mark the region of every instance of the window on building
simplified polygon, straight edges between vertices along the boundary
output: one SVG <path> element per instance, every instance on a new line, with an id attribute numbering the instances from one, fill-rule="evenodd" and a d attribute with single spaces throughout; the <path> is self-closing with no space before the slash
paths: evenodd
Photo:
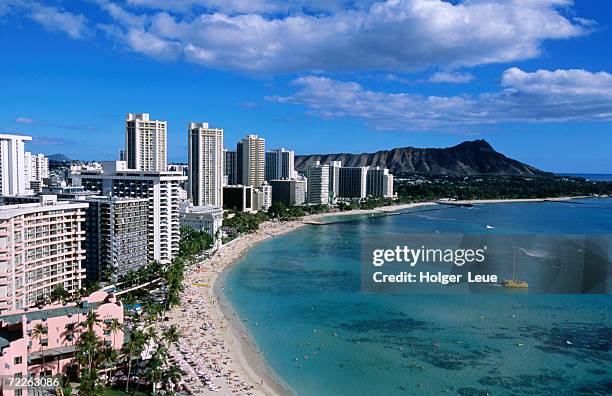
<path id="1" fill-rule="evenodd" d="M 22 363 L 22 357 L 20 356 L 14 358 L 14 364 L 17 365 Z"/>

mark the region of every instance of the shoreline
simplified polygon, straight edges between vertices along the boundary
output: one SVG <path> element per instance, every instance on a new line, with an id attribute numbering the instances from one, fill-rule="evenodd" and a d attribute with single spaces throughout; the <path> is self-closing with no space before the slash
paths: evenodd
<path id="1" fill-rule="evenodd" d="M 234 309 L 223 293 L 225 271 L 231 268 L 253 247 L 262 242 L 298 229 L 308 224 L 326 224 L 319 220 L 326 217 L 377 214 L 390 214 L 417 207 L 439 205 L 435 201 L 386 206 L 377 208 L 342 212 L 331 212 L 306 216 L 300 219 L 285 221 L 270 221 L 263 223 L 256 232 L 243 235 L 222 246 L 212 258 L 203 261 L 187 271 L 184 282 L 183 303 L 172 310 L 170 322 L 181 325 L 186 318 L 203 315 L 205 319 L 215 324 L 198 338 L 195 334 L 189 334 L 189 339 L 208 345 L 222 345 L 227 347 L 220 350 L 225 355 L 227 371 L 231 372 L 232 381 L 220 381 L 224 376 L 216 375 L 211 379 L 218 391 L 210 389 L 202 384 L 192 392 L 198 395 L 228 394 L 263 395 L 292 395 L 296 394 L 274 371 L 265 360 L 261 351 Z M 593 197 L 563 197 L 550 198 L 452 201 L 456 204 L 479 204 L 560 201 Z M 231 382 L 243 384 L 244 390 L 232 392 Z"/>
<path id="2" fill-rule="evenodd" d="M 567 197 L 543 198 L 532 198 L 500 199 L 493 199 L 469 200 L 465 200 L 449 201 L 450 203 L 455 204 L 484 204 L 507 203 L 526 203 L 535 202 L 533 203 L 542 202 L 562 202 L 577 199 L 584 199 L 599 198 L 601 197 L 587 196 L 571 196 Z M 441 204 L 445 204 L 442 201 Z"/>

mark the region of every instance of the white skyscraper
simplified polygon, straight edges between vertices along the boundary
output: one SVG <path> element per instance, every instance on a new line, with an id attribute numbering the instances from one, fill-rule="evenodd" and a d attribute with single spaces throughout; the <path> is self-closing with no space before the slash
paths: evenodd
<path id="1" fill-rule="evenodd" d="M 339 175 L 340 169 L 342 165 L 341 161 L 330 161 L 329 166 L 330 170 L 329 171 L 329 192 L 332 199 L 333 203 L 338 196 L 339 192 Z"/>
<path id="2" fill-rule="evenodd" d="M 150 172 L 165 172 L 167 165 L 167 125 L 166 121 L 150 120 L 148 113 L 136 114 L 128 113 L 126 117 L 126 135 L 125 156 L 128 168 L 133 169 Z"/>
<path id="3" fill-rule="evenodd" d="M 34 155 L 29 152 L 25 152 L 25 167 L 26 171 L 27 181 L 42 181 L 42 179 L 49 176 L 49 163 L 48 158 L 41 154 Z"/>
<path id="4" fill-rule="evenodd" d="M 0 195 L 25 195 L 29 180 L 26 179 L 25 141 L 30 141 L 33 139 L 29 136 L 0 134 Z"/>
<path id="5" fill-rule="evenodd" d="M 128 169 L 124 161 L 105 161 L 102 165 L 102 170 L 84 171 L 72 175 L 73 185 L 82 186 L 88 191 L 92 191 L 105 196 L 133 198 L 147 198 L 149 203 L 148 208 L 148 215 L 149 219 L 147 227 L 148 247 L 148 259 L 168 263 L 178 254 L 180 234 L 179 214 L 180 196 L 182 190 L 180 186 L 188 178 L 179 172 L 145 172 Z"/>
<path id="6" fill-rule="evenodd" d="M 260 138 L 256 135 L 248 135 L 237 143 L 237 183 L 243 185 L 257 187 L 261 186 L 265 180 L 265 139 Z"/>
<path id="7" fill-rule="evenodd" d="M 307 168 L 307 202 L 313 204 L 329 204 L 329 165 L 320 165 L 319 160 L 315 163 Z"/>
<path id="8" fill-rule="evenodd" d="M 223 182 L 224 170 L 223 165 L 224 161 L 223 140 L 223 129 L 213 128 L 209 128 L 208 123 L 191 123 L 188 125 L 189 175 L 189 196 L 194 206 L 211 205 L 223 207 Z"/>

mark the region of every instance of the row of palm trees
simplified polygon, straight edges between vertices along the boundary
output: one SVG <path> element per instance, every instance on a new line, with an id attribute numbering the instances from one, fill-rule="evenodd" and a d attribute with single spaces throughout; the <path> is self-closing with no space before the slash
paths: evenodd
<path id="1" fill-rule="evenodd" d="M 183 373 L 179 366 L 170 358 L 169 351 L 171 345 L 179 340 L 180 334 L 177 325 L 172 325 L 160 333 L 156 329 L 155 324 L 157 317 L 145 313 L 140 321 L 132 321 L 129 328 L 130 336 L 129 340 L 124 347 L 124 366 L 127 370 L 127 378 L 125 386 L 125 393 L 129 394 L 131 378 L 135 375 L 139 378 L 145 378 L 150 385 L 153 394 L 157 394 L 160 390 L 167 395 L 174 394 Z M 140 381 L 136 387 L 135 392 L 140 388 Z M 146 357 L 142 365 L 140 357 Z"/>
<path id="2" fill-rule="evenodd" d="M 188 230 L 181 230 L 182 234 L 179 255 L 168 265 L 164 266 L 155 261 L 143 268 L 125 274 L 120 281 L 127 286 L 141 285 L 157 280 L 145 289 L 125 294 L 122 298 L 124 304 L 140 302 L 145 308 L 142 314 L 131 314 L 125 326 L 117 320 L 102 324 L 95 311 L 91 310 L 79 325 L 81 332 L 75 344 L 76 349 L 74 359 L 80 373 L 79 396 L 95 396 L 103 394 L 118 365 L 127 372 L 124 391 L 126 395 L 137 392 L 141 385 L 141 380 L 134 386 L 131 378 L 145 379 L 154 394 L 162 393 L 166 395 L 174 395 L 182 374 L 180 367 L 170 358 L 169 351 L 172 344 L 178 341 L 180 335 L 177 327 L 172 325 L 160 334 L 155 330 L 155 323 L 172 307 L 180 304 L 180 296 L 186 267 L 194 263 L 198 254 L 212 246 L 212 240 L 207 234 Z M 113 334 L 113 345 L 117 344 L 116 336 L 123 330 L 129 332 L 129 338 L 120 352 L 110 346 L 106 346 L 103 339 L 98 336 L 95 329 L 102 325 L 108 332 Z M 72 296 L 59 286 L 52 292 L 51 301 L 67 302 L 81 296 Z M 32 333 L 32 337 L 42 339 L 46 333 L 45 328 L 41 325 L 36 325 Z M 161 292 L 163 297 L 157 299 L 153 298 L 156 292 Z M 66 334 L 71 334 L 73 340 L 75 331 L 67 329 Z M 44 355 L 41 344 L 41 355 L 44 367 Z"/>
<path id="3" fill-rule="evenodd" d="M 169 349 L 173 342 L 177 342 L 180 336 L 178 329 L 174 324 L 159 335 L 150 321 L 146 322 L 148 327 L 144 330 L 134 321 L 129 340 L 120 352 L 110 345 L 106 345 L 101 337 L 95 331 L 96 327 L 104 327 L 108 333 L 113 334 L 113 345 L 117 344 L 117 336 L 125 327 L 116 318 L 107 323 L 103 323 L 93 309 L 79 325 L 82 330 L 77 342 L 74 358 L 79 370 L 80 382 L 78 389 L 81 396 L 98 396 L 103 394 L 113 376 L 119 364 L 127 370 L 125 389 L 125 395 L 131 394 L 130 381 L 133 376 L 146 379 L 151 386 L 154 395 L 161 391 L 166 395 L 174 395 L 182 374 L 178 365 L 170 359 Z M 138 364 L 143 354 L 149 358 L 145 364 Z M 139 381 L 133 392 L 137 392 L 141 385 Z"/>
<path id="4" fill-rule="evenodd" d="M 132 377 L 145 378 L 151 387 L 153 394 L 163 393 L 167 395 L 174 394 L 183 373 L 178 365 L 170 359 L 169 350 L 172 344 L 178 341 L 180 336 L 178 329 L 174 324 L 160 334 L 155 330 L 155 324 L 172 307 L 180 304 L 180 299 L 186 268 L 194 263 L 198 254 L 212 246 L 212 240 L 207 234 L 186 229 L 181 229 L 181 242 L 178 255 L 169 265 L 163 266 L 155 261 L 143 269 L 126 275 L 122 280 L 128 285 L 140 284 L 159 279 L 159 283 L 149 286 L 152 290 L 139 290 L 133 293 L 128 293 L 121 297 L 124 303 L 142 303 L 144 308 L 141 314 L 132 314 L 129 327 L 130 337 L 124 348 L 124 366 L 127 371 L 127 380 L 125 384 L 125 393 L 129 394 Z M 163 296 L 162 300 L 152 298 L 153 291 L 163 290 Z M 141 361 L 140 356 L 148 357 L 145 361 Z M 139 390 L 140 382 L 137 383 L 135 391 Z M 160 289 L 158 285 L 163 285 Z"/>

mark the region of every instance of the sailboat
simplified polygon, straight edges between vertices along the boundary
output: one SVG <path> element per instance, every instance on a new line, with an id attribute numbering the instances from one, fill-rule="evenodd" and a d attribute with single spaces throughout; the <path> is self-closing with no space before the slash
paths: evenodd
<path id="1" fill-rule="evenodd" d="M 515 276 L 516 272 L 516 264 L 517 260 L 516 255 L 516 248 L 514 248 L 513 255 L 513 266 L 512 279 L 510 280 L 503 280 L 502 284 L 504 287 L 511 288 L 528 288 L 528 283 L 524 280 L 517 280 Z"/>

